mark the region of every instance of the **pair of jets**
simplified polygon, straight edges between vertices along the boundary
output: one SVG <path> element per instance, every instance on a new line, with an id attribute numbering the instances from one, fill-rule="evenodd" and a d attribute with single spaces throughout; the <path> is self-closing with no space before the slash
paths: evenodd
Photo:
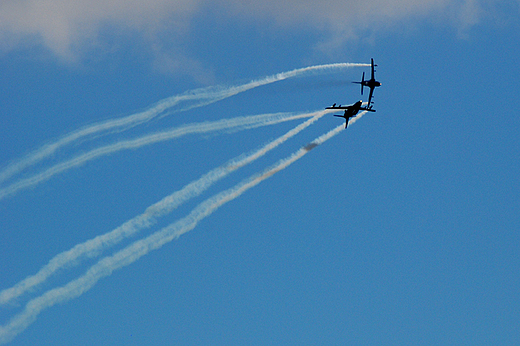
<path id="1" fill-rule="evenodd" d="M 344 115 L 335 115 L 333 116 L 342 117 L 346 120 L 345 128 L 347 128 L 350 118 L 354 117 L 360 110 L 374 112 L 376 111 L 372 107 L 372 101 L 373 93 L 375 88 L 381 86 L 381 83 L 375 79 L 375 66 L 373 58 L 371 58 L 371 80 L 364 80 L 365 74 L 363 71 L 361 82 L 352 82 L 361 85 L 361 95 L 363 95 L 363 88 L 367 86 L 370 90 L 367 105 L 366 107 L 362 107 L 362 100 L 357 102 L 352 105 L 346 106 L 336 105 L 336 102 L 330 107 L 326 107 L 326 109 L 344 109 Z"/>

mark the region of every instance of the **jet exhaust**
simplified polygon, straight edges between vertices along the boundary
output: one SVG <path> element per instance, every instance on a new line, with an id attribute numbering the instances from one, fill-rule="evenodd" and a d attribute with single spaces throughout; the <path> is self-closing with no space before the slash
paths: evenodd
<path id="1" fill-rule="evenodd" d="M 77 245 L 72 248 L 57 255 L 52 259 L 34 275 L 30 276 L 13 286 L 0 292 L 0 304 L 7 304 L 43 282 L 63 268 L 70 268 L 73 264 L 78 266 L 80 258 L 90 258 L 98 255 L 104 250 L 117 244 L 126 238 L 133 236 L 140 231 L 154 225 L 159 217 L 165 216 L 190 199 L 198 196 L 215 183 L 236 170 L 252 162 L 266 154 L 311 125 L 326 114 L 326 110 L 312 113 L 305 113 L 304 116 L 312 116 L 312 118 L 297 126 L 280 137 L 270 142 L 259 149 L 246 155 L 242 155 L 207 173 L 197 180 L 193 181 L 180 190 L 173 193 L 147 208 L 145 212 L 129 220 L 114 230 Z"/>
<path id="2" fill-rule="evenodd" d="M 181 126 L 168 130 L 145 135 L 134 139 L 124 140 L 111 144 L 99 147 L 78 155 L 66 161 L 54 165 L 39 173 L 24 179 L 19 180 L 12 184 L 0 189 L 0 200 L 15 194 L 24 189 L 31 187 L 48 180 L 58 174 L 62 173 L 96 159 L 124 150 L 134 149 L 164 141 L 172 140 L 184 136 L 192 134 L 201 134 L 229 130 L 238 131 L 273 125 L 283 122 L 290 121 L 312 116 L 311 113 L 293 114 L 295 113 L 276 113 L 252 116 L 240 117 L 209 122 L 190 124 Z"/>
<path id="3" fill-rule="evenodd" d="M 288 157 L 279 161 L 273 166 L 245 180 L 231 188 L 215 195 L 198 205 L 190 214 L 174 223 L 134 243 L 110 256 L 105 257 L 92 266 L 85 274 L 63 286 L 49 290 L 40 296 L 29 301 L 22 312 L 16 315 L 5 325 L 0 327 L 0 343 L 8 343 L 35 321 L 38 315 L 43 311 L 59 303 L 63 303 L 79 296 L 89 290 L 101 279 L 111 275 L 114 271 L 122 268 L 136 261 L 151 251 L 159 248 L 195 228 L 200 221 L 209 216 L 221 206 L 235 199 L 251 188 L 284 169 L 304 156 L 309 150 L 305 149 L 309 144 Z M 343 130 L 343 124 L 310 142 L 317 146 L 336 135 Z"/>
<path id="4" fill-rule="evenodd" d="M 146 110 L 124 117 L 97 123 L 74 131 L 53 142 L 43 146 L 24 157 L 10 164 L 0 172 L 0 183 L 4 182 L 25 169 L 49 157 L 62 148 L 88 138 L 123 131 L 147 122 L 161 115 L 165 116 L 176 112 L 180 112 L 208 105 L 257 87 L 269 84 L 308 73 L 355 67 L 370 66 L 363 63 L 336 63 L 305 67 L 269 76 L 240 85 L 228 87 L 211 87 L 192 90 L 159 101 Z M 184 102 L 196 102 L 174 111 L 173 107 Z"/>
<path id="5" fill-rule="evenodd" d="M 53 258 L 34 275 L 28 277 L 12 287 L 0 291 L 0 304 L 6 304 L 35 288 L 62 269 L 77 265 L 82 259 L 100 256 L 103 251 L 155 224 L 157 220 L 190 199 L 201 194 L 214 184 L 236 170 L 256 160 L 305 129 L 330 111 L 324 111 L 297 114 L 291 113 L 281 113 L 226 119 L 218 121 L 184 125 L 176 128 L 102 146 L 63 162 L 29 178 L 20 180 L 0 190 L 0 199 L 46 180 L 55 175 L 104 155 L 127 149 L 131 149 L 193 133 L 205 133 L 227 130 L 239 130 L 260 127 L 297 119 L 309 118 L 282 136 L 254 151 L 240 156 L 218 167 L 147 208 L 143 213 L 129 220 L 114 230 L 79 244 Z M 341 124 L 310 142 L 292 154 L 260 172 L 249 177 L 233 187 L 216 194 L 195 207 L 187 216 L 153 233 L 138 240 L 109 256 L 103 257 L 82 275 L 62 286 L 48 290 L 39 296 L 28 301 L 23 309 L 5 324 L 0 326 L 0 344 L 9 342 L 33 323 L 41 312 L 55 305 L 78 297 L 92 288 L 101 279 L 109 276 L 115 271 L 131 264 L 150 252 L 159 248 L 195 228 L 199 222 L 226 204 L 275 174 L 285 169 L 315 148 L 344 130 Z M 183 107 L 180 111 L 205 105 L 256 87 L 315 71 L 358 66 L 371 66 L 367 64 L 331 64 L 313 66 L 281 73 L 235 87 L 225 88 L 202 89 L 161 101 L 148 110 L 128 117 L 97 124 L 71 133 L 61 139 L 38 150 L 0 172 L 0 182 L 5 181 L 25 169 L 44 159 L 65 146 L 96 134 L 104 134 L 133 127 L 170 112 L 174 112 L 172 106 L 187 100 L 195 100 L 194 104 Z M 363 111 L 349 121 L 351 125 L 367 112 Z"/>

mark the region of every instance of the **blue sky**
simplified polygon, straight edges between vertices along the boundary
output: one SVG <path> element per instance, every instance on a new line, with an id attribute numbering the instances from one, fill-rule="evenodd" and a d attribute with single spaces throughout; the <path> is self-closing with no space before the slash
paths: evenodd
<path id="1" fill-rule="evenodd" d="M 369 63 L 372 56 L 378 65 L 376 77 L 384 84 L 374 92 L 374 113 L 367 114 L 284 169 L 263 180 L 199 221 L 192 230 L 120 266 L 114 261 L 141 242 L 184 219 L 211 198 L 249 183 L 318 137 L 342 125 L 342 120 L 320 111 L 333 103 L 350 104 L 365 98 L 354 83 L 368 67 L 357 66 L 316 70 L 274 82 L 193 109 L 201 99 L 182 101 L 147 121 L 82 137 L 0 182 L 0 297 L 23 280 L 40 272 L 55 256 L 128 224 L 164 199 L 217 168 L 230 170 L 227 175 L 174 210 L 167 210 L 117 244 L 70 261 L 37 285 L 0 305 L 0 341 L 15 345 L 145 345 L 381 344 L 386 345 L 517 344 L 520 339 L 518 256 L 520 216 L 518 86 L 519 1 L 330 1 L 326 3 L 286 1 L 186 1 L 156 0 L 147 2 L 99 1 L 7 1 L 0 4 L 0 62 L 1 80 L 0 175 L 28 157 L 72 133 L 157 109 L 162 100 L 221 91 L 296 69 L 334 63 Z M 195 134 L 104 155 L 4 196 L 6 189 L 87 152 L 196 123 L 224 120 L 249 121 L 253 129 L 231 128 Z M 263 148 L 317 114 L 322 117 L 248 165 L 233 170 L 223 164 Z M 60 289 L 85 277 L 100 277 L 65 299 Z M 301 118 L 264 126 L 265 122 L 297 115 Z M 98 270 L 110 262 L 114 272 Z M 239 118 L 266 114 L 265 118 Z"/>

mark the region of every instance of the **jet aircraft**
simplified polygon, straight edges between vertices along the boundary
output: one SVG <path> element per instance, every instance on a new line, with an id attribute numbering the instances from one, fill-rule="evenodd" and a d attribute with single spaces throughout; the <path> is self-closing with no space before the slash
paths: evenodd
<path id="1" fill-rule="evenodd" d="M 376 111 L 370 108 L 364 107 L 362 107 L 362 105 L 363 101 L 361 100 L 352 105 L 346 106 L 340 106 L 342 105 L 337 106 L 334 104 L 330 107 L 326 107 L 326 109 L 344 109 L 344 114 L 342 115 L 335 115 L 333 116 L 341 117 L 345 118 L 346 121 L 345 128 L 347 128 L 350 118 L 354 117 L 360 110 L 375 112 Z"/>
<path id="2" fill-rule="evenodd" d="M 371 58 L 371 79 L 365 81 L 364 77 L 365 73 L 363 71 L 361 82 L 353 82 L 353 83 L 362 85 L 361 86 L 361 95 L 363 95 L 363 90 L 364 86 L 369 87 L 370 90 L 368 100 L 368 104 L 367 108 L 370 109 L 372 108 L 372 99 L 373 93 L 375 88 L 380 86 L 382 85 L 379 81 L 375 80 L 375 68 L 376 64 L 374 64 L 374 60 L 375 59 Z"/>

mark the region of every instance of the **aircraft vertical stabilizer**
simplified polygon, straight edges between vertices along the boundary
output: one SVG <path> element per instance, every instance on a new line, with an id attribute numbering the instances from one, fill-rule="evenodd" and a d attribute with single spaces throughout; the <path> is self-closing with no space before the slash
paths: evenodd
<path id="1" fill-rule="evenodd" d="M 365 73 L 363 71 L 362 76 L 362 80 L 360 84 L 361 86 L 361 95 L 363 95 L 364 83 L 364 77 Z"/>

